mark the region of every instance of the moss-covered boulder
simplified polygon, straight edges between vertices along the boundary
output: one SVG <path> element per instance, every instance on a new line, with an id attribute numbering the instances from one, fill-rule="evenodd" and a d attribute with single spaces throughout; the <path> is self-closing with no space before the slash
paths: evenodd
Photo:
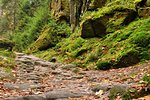
<path id="1" fill-rule="evenodd" d="M 15 45 L 15 43 L 9 40 L 5 39 L 0 39 L 0 48 L 2 48 L 7 49 L 11 51 L 12 49 Z"/>
<path id="2" fill-rule="evenodd" d="M 54 46 L 63 39 L 69 36 L 71 32 L 69 28 L 68 24 L 64 23 L 60 24 L 57 23 L 53 20 L 51 20 L 49 25 L 44 26 L 43 29 L 40 34 L 37 40 L 30 45 L 27 50 L 27 53 L 30 53 L 35 52 L 39 50 L 45 50 L 50 48 Z"/>
<path id="3" fill-rule="evenodd" d="M 150 30 L 148 27 L 150 27 L 150 19 L 146 19 L 144 20 L 140 20 L 133 23 L 127 27 L 121 30 L 117 31 L 109 36 L 104 40 L 102 45 L 104 45 L 108 48 L 105 52 L 105 54 L 103 53 L 99 59 L 96 64 L 99 69 L 103 69 L 116 68 L 125 67 L 136 64 L 142 60 L 146 59 L 146 60 L 150 59 L 150 40 L 150 34 L 149 30 Z M 103 52 L 102 50 L 101 52 Z M 101 46 L 100 47 L 101 49 Z"/>
<path id="4" fill-rule="evenodd" d="M 14 67 L 15 62 L 14 62 L 16 55 L 15 56 L 14 52 L 6 50 L 2 48 L 0 48 L 0 67 Z"/>
<path id="5" fill-rule="evenodd" d="M 56 37 L 56 35 L 53 31 L 53 28 L 49 28 L 45 30 L 43 31 L 45 32 L 42 32 L 38 39 L 31 45 L 31 48 L 30 46 L 28 50 L 30 51 L 28 52 L 33 52 L 39 50 L 45 50 L 55 45 L 56 43 L 56 41 L 58 41 Z"/>
<path id="6" fill-rule="evenodd" d="M 93 13 L 89 16 L 85 18 L 85 19 L 81 24 L 81 37 L 85 38 L 98 37 L 102 37 L 102 36 L 107 34 L 110 33 L 114 32 L 119 29 L 121 29 L 121 27 L 128 24 L 136 18 L 137 14 L 135 10 L 123 7 L 124 6 L 117 5 L 116 6 L 106 7 L 105 7 L 101 9 L 99 9 L 99 11 Z"/>

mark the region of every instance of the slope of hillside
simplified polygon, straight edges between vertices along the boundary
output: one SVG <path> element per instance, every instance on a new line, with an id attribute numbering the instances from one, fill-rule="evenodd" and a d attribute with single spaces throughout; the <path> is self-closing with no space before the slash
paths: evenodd
<path id="1" fill-rule="evenodd" d="M 148 6 L 148 0 L 146 3 L 142 0 L 137 0 L 133 1 L 127 0 L 122 1 L 118 0 L 114 0 L 110 2 L 102 2 L 92 1 L 85 12 L 83 12 L 79 22 L 80 22 L 80 26 L 77 26 L 75 31 L 70 35 L 70 32 L 65 30 L 66 25 L 65 23 L 65 27 L 60 28 L 64 22 L 68 15 L 61 15 L 59 11 L 52 7 L 51 10 L 56 14 L 60 15 L 60 17 L 53 15 L 53 18 L 57 18 L 56 26 L 52 25 L 48 25 L 41 34 L 37 40 L 30 45 L 26 51 L 28 53 L 33 53 L 39 57 L 43 58 L 47 60 L 51 60 L 52 58 L 56 58 L 58 62 L 73 63 L 79 66 L 90 68 L 105 69 L 114 68 L 125 67 L 136 64 L 142 61 L 150 59 L 150 31 L 149 26 L 150 28 L 150 19 L 148 13 L 150 10 Z M 102 6 L 96 6 L 96 8 L 91 10 L 91 6 L 95 2 L 99 3 L 104 5 Z M 61 12 L 64 13 L 70 8 L 63 8 L 66 9 Z M 46 33 L 45 32 L 46 30 L 50 30 Z M 60 4 L 59 6 L 64 7 Z M 49 36 L 50 34 L 50 38 L 48 38 Z M 46 38 L 43 37 L 48 37 Z"/>

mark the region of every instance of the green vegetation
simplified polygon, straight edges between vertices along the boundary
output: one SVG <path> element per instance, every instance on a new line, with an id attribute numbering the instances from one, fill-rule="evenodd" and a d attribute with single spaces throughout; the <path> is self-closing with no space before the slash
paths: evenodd
<path id="1" fill-rule="evenodd" d="M 105 69 L 123 67 L 138 63 L 141 60 L 146 60 L 150 59 L 150 51 L 149 47 L 150 41 L 150 29 L 149 31 L 150 23 L 150 18 L 146 19 L 140 20 L 133 22 L 128 26 L 124 28 L 113 33 L 107 35 L 103 38 L 98 38 L 84 39 L 80 37 L 80 31 L 77 31 L 70 36 L 69 38 L 65 39 L 57 44 L 55 47 L 44 52 L 45 51 L 40 52 L 40 51 L 35 54 L 38 56 L 44 58 L 47 60 L 51 58 L 51 57 L 55 57 L 59 59 L 60 61 L 64 61 L 70 63 L 72 62 L 81 65 L 79 66 L 93 67 L 96 65 L 98 69 Z"/>
<path id="2" fill-rule="evenodd" d="M 15 43 L 7 39 L 0 39 L 0 48 L 4 48 L 10 50 L 10 52 L 15 45 Z"/>
<path id="3" fill-rule="evenodd" d="M 39 50 L 45 50 L 56 45 L 59 41 L 62 41 L 60 40 L 69 36 L 71 32 L 68 25 L 66 23 L 58 24 L 57 25 L 56 21 L 51 19 L 52 20 L 49 20 L 47 25 L 43 28 L 43 31 L 39 34 L 41 34 L 35 42 L 32 43 L 34 44 L 31 44 L 27 51 L 27 53 L 31 53 Z"/>
<path id="4" fill-rule="evenodd" d="M 121 96 L 122 100 L 131 100 L 131 97 L 129 91 L 125 89 L 127 88 L 119 86 L 115 86 L 111 89 L 110 90 L 110 95 L 109 96 L 110 100 L 114 100 L 118 97 L 116 96 Z"/>
<path id="5" fill-rule="evenodd" d="M 19 5 L 21 5 L 21 9 L 19 9 L 18 20 L 19 20 L 17 25 L 16 28 L 16 32 L 13 36 L 13 41 L 15 41 L 16 45 L 15 50 L 20 51 L 26 50 L 24 49 L 26 48 L 33 42 L 38 38 L 39 34 L 41 31 L 43 27 L 48 20 L 48 16 L 49 14 L 47 8 L 48 10 L 48 0 L 46 0 L 43 2 L 39 1 L 41 0 L 35 1 L 30 2 L 29 0 L 25 0 Z"/>
<path id="6" fill-rule="evenodd" d="M 5 67 L 7 70 L 7 66 L 9 68 L 13 68 L 15 64 L 14 60 L 15 58 L 15 54 L 11 51 L 10 51 L 3 49 L 0 48 L 0 67 Z"/>
<path id="7" fill-rule="evenodd" d="M 137 5 L 142 0 L 107 0 L 106 2 L 94 0 L 91 1 L 91 3 L 85 12 L 79 11 L 82 16 L 79 20 L 80 26 L 81 27 L 77 26 L 75 31 L 71 34 L 68 16 L 69 17 L 68 1 L 64 0 L 58 2 L 59 4 L 50 0 L 41 1 L 41 0 L 24 0 L 21 2 L 17 2 L 15 9 L 16 13 L 10 17 L 16 20 L 12 26 L 16 25 L 15 26 L 15 30 L 12 30 L 12 27 L 9 29 L 13 31 L 11 38 L 15 43 L 13 50 L 23 52 L 30 54 L 32 53 L 46 60 L 50 60 L 51 58 L 56 57 L 58 62 L 73 63 L 79 66 L 85 67 L 90 69 L 92 68 L 101 69 L 105 70 L 105 69 L 125 67 L 135 64 L 141 61 L 150 60 L 150 28 L 150 18 L 141 18 L 138 16 Z M 9 22 L 9 17 L 4 16 L 5 19 L 1 21 L 2 26 L 6 28 Z M 140 7 L 145 7 L 146 5 L 144 4 Z M 5 8 L 6 12 L 10 10 Z M 4 2 L 5 6 L 8 2 Z M 6 29 L 2 31 L 5 33 Z M 9 15 L 9 11 L 8 13 L 5 15 Z M 90 8 L 91 6 L 95 8 Z M 14 2 L 10 0 L 11 2 L 16 3 Z"/>
<path id="8" fill-rule="evenodd" d="M 150 85 L 150 75 L 148 74 L 144 76 L 143 79 L 149 87 Z"/>
<path id="9" fill-rule="evenodd" d="M 16 65 L 14 61 L 15 57 L 14 51 L 17 52 L 22 52 L 28 54 L 32 54 L 50 62 L 60 62 L 73 65 L 62 68 L 68 70 L 74 66 L 75 68 L 71 69 L 74 73 L 80 72 L 80 68 L 76 68 L 76 65 L 79 67 L 83 67 L 87 70 L 89 69 L 106 70 L 113 68 L 119 68 L 131 66 L 145 61 L 150 60 L 150 0 L 144 1 L 146 0 L 75 0 L 74 2 L 70 2 L 73 0 L 0 0 L 0 65 L 0 69 L 4 72 L 9 73 L 4 79 L 10 78 L 14 78 L 13 74 L 12 69 Z M 145 72 L 145 64 L 143 69 L 141 73 L 135 72 L 131 70 L 132 73 L 128 76 L 125 74 L 121 74 L 125 70 L 118 71 L 120 75 L 119 77 L 114 77 L 118 74 L 115 74 L 112 76 L 108 74 L 108 81 L 105 77 L 99 80 L 103 82 L 115 80 L 123 82 L 123 84 L 125 80 L 129 86 L 131 81 L 137 83 L 137 81 L 142 75 L 146 75 L 142 79 L 145 86 L 142 87 L 142 90 L 138 90 L 138 86 L 132 87 L 129 89 L 125 86 L 115 86 L 107 90 L 111 93 L 109 93 L 109 99 L 114 100 L 117 98 L 124 100 L 129 100 L 133 98 L 137 98 L 142 96 L 147 95 L 147 91 L 143 89 L 145 87 L 150 87 L 150 74 Z M 93 78 L 87 81 L 95 81 Z M 137 69 L 134 66 L 133 69 Z M 83 72 L 78 74 L 84 74 Z"/>

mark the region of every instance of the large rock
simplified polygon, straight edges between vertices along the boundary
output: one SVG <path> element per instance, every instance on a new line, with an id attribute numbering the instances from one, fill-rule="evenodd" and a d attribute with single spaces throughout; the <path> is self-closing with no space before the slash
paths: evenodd
<path id="1" fill-rule="evenodd" d="M 106 23 L 103 23 L 103 18 L 105 17 L 100 17 L 102 18 L 98 18 L 94 20 L 91 19 L 87 19 L 86 21 L 82 23 L 81 28 L 81 37 L 85 38 L 89 38 L 97 36 L 101 36 L 105 34 L 106 32 L 106 25 L 103 25 Z M 102 34 L 99 34 L 100 33 Z"/>
<path id="2" fill-rule="evenodd" d="M 85 19 L 81 24 L 81 37 L 86 38 L 97 37 L 101 37 L 106 34 L 111 33 L 121 28 L 121 26 L 129 24 L 129 23 L 135 19 L 137 15 L 136 11 L 132 10 L 134 9 L 125 8 L 122 6 L 121 6 L 117 5 L 119 6 L 114 6 L 108 7 L 101 9 L 95 13 L 95 11 L 89 18 L 85 18 Z"/>
<path id="3" fill-rule="evenodd" d="M 76 92 L 75 92 L 67 90 L 63 89 L 65 90 L 61 89 L 63 90 L 57 90 L 51 91 L 47 93 L 46 94 L 46 99 L 49 100 L 68 100 L 69 97 L 74 98 L 75 98 L 81 97 L 87 94 Z"/>
<path id="4" fill-rule="evenodd" d="M 40 50 L 45 50 L 51 47 L 55 46 L 55 45 L 58 41 L 57 37 L 57 33 L 54 32 L 54 28 L 47 28 L 49 29 L 45 29 L 44 32 L 42 32 L 38 39 L 29 47 L 27 52 L 29 53 L 34 52 Z"/>
<path id="5" fill-rule="evenodd" d="M 113 66 L 117 68 L 118 67 L 126 67 L 136 64 L 140 61 L 140 58 L 138 57 L 138 53 L 134 51 L 131 51 L 127 53 L 126 54 L 121 56 L 119 60 L 118 58 L 118 62 L 115 62 Z"/>

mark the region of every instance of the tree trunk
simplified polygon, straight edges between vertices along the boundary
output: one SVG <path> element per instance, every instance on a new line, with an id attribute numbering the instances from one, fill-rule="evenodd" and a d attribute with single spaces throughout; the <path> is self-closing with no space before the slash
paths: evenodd
<path id="1" fill-rule="evenodd" d="M 89 5 L 90 1 L 91 0 L 72 0 L 68 1 L 70 2 L 70 22 L 72 31 L 73 33 L 77 25 L 79 25 L 79 21 L 80 17 L 87 9 Z"/>
<path id="2" fill-rule="evenodd" d="M 74 32 L 76 25 L 76 17 L 75 10 L 76 10 L 75 7 L 76 9 L 75 4 L 75 0 L 70 0 L 70 20 L 71 28 L 72 32 Z"/>

